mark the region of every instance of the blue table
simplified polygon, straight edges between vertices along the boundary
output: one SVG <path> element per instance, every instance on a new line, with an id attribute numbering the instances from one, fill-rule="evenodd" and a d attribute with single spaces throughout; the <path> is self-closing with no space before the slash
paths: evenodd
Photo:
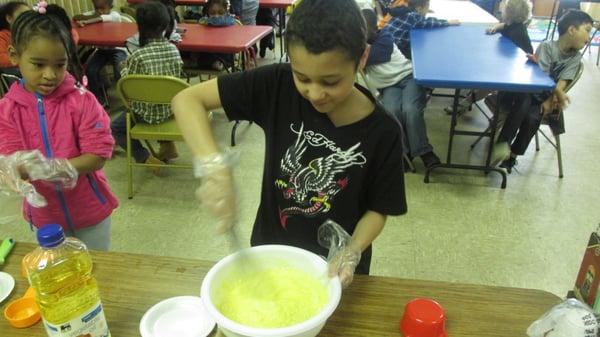
<path id="1" fill-rule="evenodd" d="M 489 131 L 479 132 L 456 130 L 458 101 L 460 89 L 483 89 L 522 92 L 539 92 L 553 89 L 556 83 L 536 65 L 528 61 L 525 53 L 509 40 L 499 34 L 491 35 L 485 34 L 485 26 L 475 25 L 462 25 L 431 29 L 412 29 L 410 35 L 414 77 L 417 83 L 426 87 L 455 89 L 453 110 L 446 163 L 426 170 L 425 183 L 429 182 L 430 171 L 438 167 L 482 170 L 486 172 L 495 171 L 503 175 L 502 188 L 506 187 L 506 175 L 505 170 L 490 166 L 491 152 L 494 143 L 490 141 L 486 162 L 484 166 L 452 164 L 451 158 L 453 135 L 484 136 L 494 140 L 497 121 L 498 111 L 494 111 Z"/>

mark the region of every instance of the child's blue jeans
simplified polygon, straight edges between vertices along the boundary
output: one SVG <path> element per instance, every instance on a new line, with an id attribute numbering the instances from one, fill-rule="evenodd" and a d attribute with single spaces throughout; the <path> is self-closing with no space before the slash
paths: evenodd
<path id="1" fill-rule="evenodd" d="M 117 144 L 123 149 L 127 149 L 127 141 L 126 134 L 127 136 L 126 119 L 126 111 L 118 116 L 112 121 L 111 126 L 111 130 L 114 138 Z M 145 148 L 139 140 L 133 139 L 131 141 L 132 155 L 137 163 L 144 163 L 150 155 L 149 151 Z M 135 124 L 132 119 L 132 128 Z"/>
<path id="2" fill-rule="evenodd" d="M 98 49 L 87 62 L 85 72 L 88 79 L 88 88 L 96 97 L 99 101 L 103 102 L 104 98 L 102 94 L 102 85 L 101 70 L 105 65 L 113 65 L 115 80 L 120 79 L 120 69 L 119 65 L 128 57 L 125 51 L 118 49 Z"/>
<path id="3" fill-rule="evenodd" d="M 417 84 L 412 76 L 408 76 L 403 79 L 394 85 L 380 90 L 382 95 L 382 103 L 385 109 L 396 117 L 402 124 L 408 145 L 408 149 L 407 153 L 413 158 L 432 151 L 433 147 L 429 144 L 424 116 L 424 111 L 426 104 L 426 93 L 425 89 Z"/>

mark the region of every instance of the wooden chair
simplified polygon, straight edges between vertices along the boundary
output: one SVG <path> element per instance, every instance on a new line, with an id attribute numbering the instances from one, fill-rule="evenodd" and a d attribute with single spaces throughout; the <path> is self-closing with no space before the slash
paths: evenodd
<path id="1" fill-rule="evenodd" d="M 547 116 L 542 121 L 539 129 L 535 136 L 536 151 L 540 150 L 538 133 L 540 134 L 553 146 L 557 153 L 558 168 L 559 174 L 559 178 L 563 178 L 563 172 L 562 155 L 560 139 L 560 134 L 564 132 L 564 119 L 561 111 L 558 122 L 563 129 L 563 131 L 561 132 L 552 127 L 551 122 Z M 565 89 L 565 92 L 568 92 L 575 84 L 579 79 L 583 73 L 584 67 L 583 63 L 580 64 L 575 77 L 568 85 Z M 541 125 L 546 125 L 550 128 L 550 132 L 552 133 L 554 140 L 542 130 Z"/>
<path id="2" fill-rule="evenodd" d="M 157 153 L 149 142 L 152 141 L 183 141 L 183 137 L 174 119 L 172 119 L 160 124 L 151 124 L 137 123 L 132 128 L 132 121 L 135 122 L 135 115 L 131 106 L 131 102 L 140 102 L 156 104 L 169 104 L 174 96 L 182 90 L 190 86 L 188 83 L 178 78 L 163 76 L 141 75 L 127 75 L 119 80 L 117 84 L 117 92 L 127 110 L 126 114 L 127 142 L 128 186 L 128 198 L 133 198 L 133 167 L 137 166 L 152 167 L 185 168 L 192 168 L 192 165 L 168 164 L 155 164 L 137 163 L 132 159 L 131 144 L 131 139 L 141 140 L 145 142 L 152 155 L 156 157 Z"/>

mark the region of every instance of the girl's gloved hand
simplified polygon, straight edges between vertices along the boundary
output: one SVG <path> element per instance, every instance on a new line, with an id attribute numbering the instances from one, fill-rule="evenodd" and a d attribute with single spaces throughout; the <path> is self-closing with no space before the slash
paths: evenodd
<path id="1" fill-rule="evenodd" d="M 47 205 L 46 199 L 36 191 L 33 185 L 24 179 L 23 175 L 20 169 L 23 159 L 33 154 L 25 152 L 18 152 L 8 156 L 4 156 L 0 155 L 0 193 L 7 195 L 19 195 L 25 198 L 30 205 L 34 207 L 43 207 Z M 32 151 L 39 153 L 39 151 Z"/>
<path id="2" fill-rule="evenodd" d="M 21 169 L 27 173 L 29 179 L 33 181 L 40 180 L 56 183 L 60 183 L 64 188 L 71 189 L 76 186 L 78 178 L 78 172 L 69 161 L 68 159 L 60 158 L 45 158 L 40 152 L 36 150 L 37 151 L 17 152 L 20 156 L 19 160 Z"/>

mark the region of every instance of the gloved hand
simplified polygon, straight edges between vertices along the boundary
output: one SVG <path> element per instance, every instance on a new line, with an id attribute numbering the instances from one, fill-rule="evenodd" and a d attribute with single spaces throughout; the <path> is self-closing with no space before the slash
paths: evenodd
<path id="1" fill-rule="evenodd" d="M 209 210 L 217 220 L 217 233 L 221 234 L 232 229 L 237 220 L 237 204 L 234 181 L 233 180 L 232 168 L 237 164 L 238 156 L 236 152 L 223 152 L 194 158 L 193 162 L 195 178 L 201 178 L 201 184 L 196 191 L 196 197 L 200 200 L 201 204 Z"/>
<path id="2" fill-rule="evenodd" d="M 21 177 L 21 173 L 19 169 L 22 163 L 23 158 L 29 156 L 24 152 L 18 152 L 8 156 L 0 156 L 0 193 L 7 195 L 19 195 L 25 198 L 29 204 L 35 207 L 43 207 L 47 205 L 46 199 L 36 191 L 33 185 Z"/>
<path id="3" fill-rule="evenodd" d="M 343 288 L 349 286 L 352 281 L 355 270 L 361 258 L 361 250 L 353 244 L 351 237 L 340 225 L 331 220 L 327 220 L 319 227 L 318 234 L 318 243 L 322 246 L 329 249 L 328 257 L 329 275 L 331 277 L 338 275 Z"/>
<path id="4" fill-rule="evenodd" d="M 28 174 L 28 178 L 33 181 L 37 180 L 41 180 L 60 183 L 64 188 L 71 189 L 76 186 L 78 178 L 78 172 L 67 159 L 61 158 L 45 158 L 40 152 L 36 150 L 37 151 L 18 152 L 14 154 L 19 154 L 18 160 L 22 169 Z"/>

